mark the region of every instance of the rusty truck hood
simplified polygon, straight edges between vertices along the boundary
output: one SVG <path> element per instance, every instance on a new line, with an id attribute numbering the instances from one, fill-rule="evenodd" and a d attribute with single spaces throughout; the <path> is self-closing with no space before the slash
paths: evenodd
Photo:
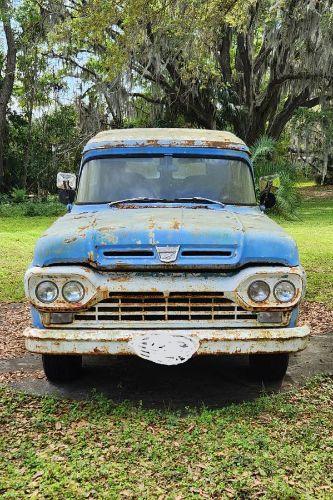
<path id="1" fill-rule="evenodd" d="M 294 266 L 299 264 L 297 248 L 293 240 L 274 222 L 255 207 L 230 207 L 214 209 L 206 207 L 162 207 L 110 208 L 105 206 L 96 210 L 82 211 L 77 210 L 58 219 L 39 240 L 36 246 L 33 264 L 37 266 L 71 263 L 85 264 L 107 270 L 117 269 L 172 268 L 207 269 L 211 268 L 234 269 L 252 263 L 273 263 Z M 169 246 L 176 255 L 174 262 L 162 263 L 159 250 Z"/>

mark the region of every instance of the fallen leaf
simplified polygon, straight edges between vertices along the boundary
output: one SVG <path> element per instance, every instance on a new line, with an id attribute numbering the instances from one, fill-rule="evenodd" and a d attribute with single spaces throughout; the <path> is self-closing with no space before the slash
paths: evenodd
<path id="1" fill-rule="evenodd" d="M 43 471 L 37 471 L 32 478 L 34 480 L 42 476 L 44 473 Z"/>

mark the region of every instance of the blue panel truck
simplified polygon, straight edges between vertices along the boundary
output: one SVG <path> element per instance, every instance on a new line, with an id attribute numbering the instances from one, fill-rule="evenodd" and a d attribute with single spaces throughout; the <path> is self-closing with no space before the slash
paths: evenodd
<path id="1" fill-rule="evenodd" d="M 247 355 L 253 368 L 264 380 L 281 380 L 287 370 L 289 354 L 305 348 L 309 335 L 309 327 L 297 325 L 299 306 L 305 291 L 305 276 L 294 240 L 265 214 L 265 209 L 274 205 L 275 197 L 268 184 L 257 203 L 249 148 L 233 134 L 221 130 L 167 129 L 123 129 L 100 132 L 85 145 L 78 174 L 58 173 L 57 183 L 62 201 L 68 205 L 68 213 L 56 221 L 37 242 L 32 263 L 25 275 L 25 291 L 31 306 L 33 325 L 24 331 L 28 351 L 42 354 L 45 373 L 51 382 L 66 382 L 80 375 L 83 355 L 136 355 L 156 363 L 173 365 L 185 362 L 193 356 L 210 354 Z"/>

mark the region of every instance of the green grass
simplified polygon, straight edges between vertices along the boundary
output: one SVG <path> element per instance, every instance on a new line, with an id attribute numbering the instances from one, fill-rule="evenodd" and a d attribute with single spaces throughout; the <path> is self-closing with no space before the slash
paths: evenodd
<path id="1" fill-rule="evenodd" d="M 72 402 L 49 397 L 37 398 L 0 387 L 0 497 L 7 499 L 32 498 L 71 499 L 166 498 L 222 498 L 307 499 L 314 498 L 331 499 L 333 495 L 333 380 L 329 376 L 310 380 L 305 387 L 286 394 L 264 395 L 255 401 L 218 409 L 200 407 L 178 411 L 170 409 L 149 409 L 127 402 L 117 404 L 96 393 L 86 402 Z M 299 245 L 302 262 L 308 273 L 308 298 L 333 304 L 333 277 L 332 270 L 333 248 L 333 200 L 318 199 L 304 202 L 297 221 L 282 221 L 283 226 L 294 236 Z M 2 244 L 0 259 L 0 300 L 19 300 L 23 297 L 22 276 L 31 258 L 35 240 L 52 221 L 50 217 L 22 218 L 0 218 L 0 240 Z"/>
<path id="2" fill-rule="evenodd" d="M 36 240 L 55 218 L 53 217 L 36 217 L 32 218 L 28 217 L 0 217 L 0 240 L 1 244 L 0 263 L 0 301 L 16 301 L 24 299 L 23 282 L 23 276 L 28 265 L 32 259 L 33 251 Z"/>
<path id="3" fill-rule="evenodd" d="M 310 180 L 304 180 L 299 182 L 298 183 L 297 181 L 296 186 L 300 188 L 315 187 L 317 186 L 315 182 L 316 181 Z"/>
<path id="4" fill-rule="evenodd" d="M 291 234 L 298 244 L 302 264 L 306 270 L 308 283 L 307 292 L 307 300 L 324 302 L 333 308 L 333 199 L 318 199 L 308 200 L 304 201 L 298 213 L 299 220 L 293 221 L 278 221 Z"/>
<path id="5" fill-rule="evenodd" d="M 301 389 L 285 395 L 264 396 L 253 402 L 216 409 L 201 408 L 182 411 L 148 409 L 128 403 L 116 404 L 99 395 L 85 402 L 69 402 L 48 397 L 38 398 L 0 389 L 0 493 L 3 498 L 50 498 L 54 499 L 113 498 L 272 498 L 332 498 L 333 486 L 332 456 L 333 450 L 333 381 L 329 378 L 316 378 Z"/>

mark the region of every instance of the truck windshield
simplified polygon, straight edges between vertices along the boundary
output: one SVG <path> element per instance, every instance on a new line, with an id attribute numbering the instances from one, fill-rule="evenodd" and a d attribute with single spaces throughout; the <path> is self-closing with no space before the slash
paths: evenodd
<path id="1" fill-rule="evenodd" d="M 76 202 L 81 204 L 88 203 L 105 203 L 130 198 L 147 198 L 172 200 L 180 198 L 200 197 L 213 199 L 228 204 L 254 205 L 256 203 L 254 186 L 250 168 L 246 163 L 238 159 L 205 157 L 149 156 L 151 157 L 111 157 L 99 159 L 92 159 L 84 164 L 80 179 Z"/>

